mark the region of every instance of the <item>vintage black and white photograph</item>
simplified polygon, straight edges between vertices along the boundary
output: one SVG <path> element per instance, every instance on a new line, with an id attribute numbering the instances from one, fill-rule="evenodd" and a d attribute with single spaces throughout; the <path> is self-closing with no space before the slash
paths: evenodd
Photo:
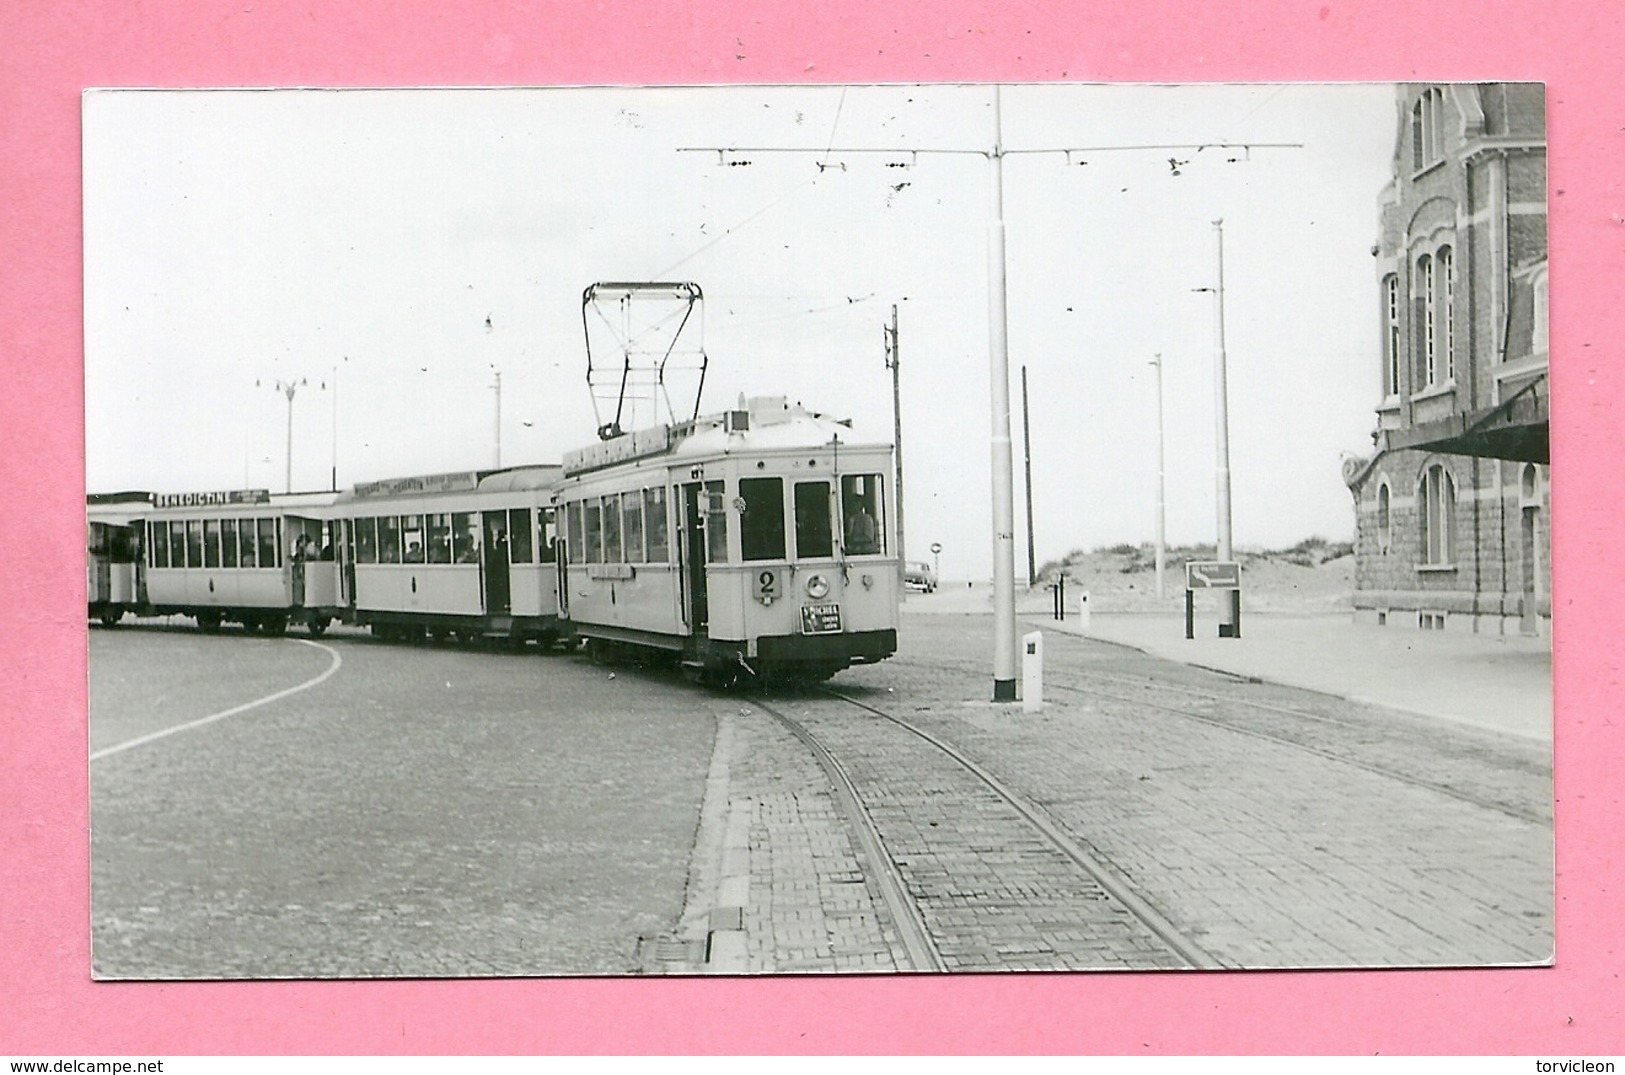
<path id="1" fill-rule="evenodd" d="M 692 976 L 1543 966 L 1555 959 L 1545 90 L 1536 82 L 1192 85 L 980 84 L 477 89 L 91 90 L 82 97 L 92 976 L 102 980 Z"/>

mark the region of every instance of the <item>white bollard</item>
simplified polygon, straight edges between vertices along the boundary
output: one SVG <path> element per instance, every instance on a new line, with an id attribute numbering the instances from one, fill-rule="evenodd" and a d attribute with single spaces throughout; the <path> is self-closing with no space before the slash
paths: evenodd
<path id="1" fill-rule="evenodd" d="M 1090 629 L 1091 612 L 1090 605 L 1090 591 L 1084 590 L 1080 598 L 1080 630 L 1084 633 L 1088 633 Z"/>
<path id="2" fill-rule="evenodd" d="M 1042 632 L 1031 632 L 1023 637 L 1022 673 L 1023 677 L 1023 708 L 1027 713 L 1036 712 L 1042 708 L 1042 687 L 1043 641 Z"/>

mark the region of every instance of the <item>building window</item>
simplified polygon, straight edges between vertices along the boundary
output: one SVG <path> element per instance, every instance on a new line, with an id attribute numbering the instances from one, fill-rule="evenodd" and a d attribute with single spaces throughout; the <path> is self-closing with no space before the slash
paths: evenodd
<path id="1" fill-rule="evenodd" d="M 1421 292 L 1420 298 L 1421 312 L 1421 354 L 1422 364 L 1420 380 L 1424 387 L 1433 387 L 1437 381 L 1436 325 L 1435 316 L 1436 312 L 1433 265 L 1433 258 L 1429 255 L 1422 255 L 1416 262 L 1416 280 Z"/>
<path id="2" fill-rule="evenodd" d="M 1440 326 L 1440 346 L 1445 381 L 1454 381 L 1454 347 L 1453 254 L 1451 246 L 1439 248 L 1434 260 L 1434 271 L 1437 278 L 1432 294 L 1438 298 L 1441 304 L 1437 319 Z"/>
<path id="3" fill-rule="evenodd" d="M 1390 274 L 1384 278 L 1385 307 L 1385 324 L 1386 370 L 1385 395 L 1394 396 L 1400 394 L 1400 353 L 1399 282 L 1396 274 Z"/>
<path id="4" fill-rule="evenodd" d="M 1454 561 L 1453 553 L 1455 493 L 1453 478 L 1443 464 L 1435 463 L 1424 471 L 1418 494 L 1418 512 L 1422 561 L 1425 566 L 1451 566 Z"/>
<path id="5" fill-rule="evenodd" d="M 1386 553 L 1391 546 L 1392 531 L 1391 516 L 1391 490 L 1386 480 L 1379 485 L 1377 493 L 1376 524 L 1376 540 L 1379 551 Z"/>
<path id="6" fill-rule="evenodd" d="M 1413 157 L 1413 170 L 1420 171 L 1442 159 L 1443 153 L 1442 124 L 1442 92 L 1436 88 L 1424 91 L 1412 107 L 1411 126 Z"/>

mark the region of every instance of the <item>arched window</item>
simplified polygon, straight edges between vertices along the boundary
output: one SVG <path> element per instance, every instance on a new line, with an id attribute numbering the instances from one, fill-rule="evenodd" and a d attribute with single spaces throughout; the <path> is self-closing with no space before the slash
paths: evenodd
<path id="1" fill-rule="evenodd" d="M 1378 549 L 1385 554 L 1391 546 L 1392 532 L 1391 509 L 1391 490 L 1387 481 L 1383 480 L 1379 485 L 1377 492 L 1376 523 L 1376 537 Z"/>
<path id="2" fill-rule="evenodd" d="M 1453 478 L 1442 463 L 1433 463 L 1424 470 L 1418 490 L 1418 510 L 1421 562 L 1428 566 L 1451 566 L 1454 562 L 1454 530 L 1455 490 Z"/>
<path id="3" fill-rule="evenodd" d="M 1434 88 L 1423 91 L 1413 106 L 1411 116 L 1411 127 L 1413 158 L 1413 170 L 1420 171 L 1441 159 L 1443 154 L 1442 121 L 1443 103 L 1441 90 Z"/>

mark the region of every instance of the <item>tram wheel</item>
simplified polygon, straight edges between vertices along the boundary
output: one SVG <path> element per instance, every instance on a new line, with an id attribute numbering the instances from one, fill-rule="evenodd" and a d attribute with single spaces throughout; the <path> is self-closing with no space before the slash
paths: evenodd
<path id="1" fill-rule="evenodd" d="M 325 616 L 316 615 L 312 615 L 307 622 L 308 630 L 311 636 L 318 637 L 324 634 L 330 622 L 330 618 Z"/>
<path id="2" fill-rule="evenodd" d="M 280 636 L 286 633 L 288 625 L 288 617 L 278 614 L 263 621 L 263 629 L 266 634 L 272 636 Z"/>
<path id="3" fill-rule="evenodd" d="M 106 627 L 112 627 L 118 625 L 124 614 L 124 610 L 120 609 L 109 609 L 102 611 L 99 615 L 99 622 Z"/>
<path id="4" fill-rule="evenodd" d="M 203 632 L 214 633 L 220 629 L 223 619 L 222 615 L 217 612 L 200 612 L 195 616 L 199 627 Z"/>

